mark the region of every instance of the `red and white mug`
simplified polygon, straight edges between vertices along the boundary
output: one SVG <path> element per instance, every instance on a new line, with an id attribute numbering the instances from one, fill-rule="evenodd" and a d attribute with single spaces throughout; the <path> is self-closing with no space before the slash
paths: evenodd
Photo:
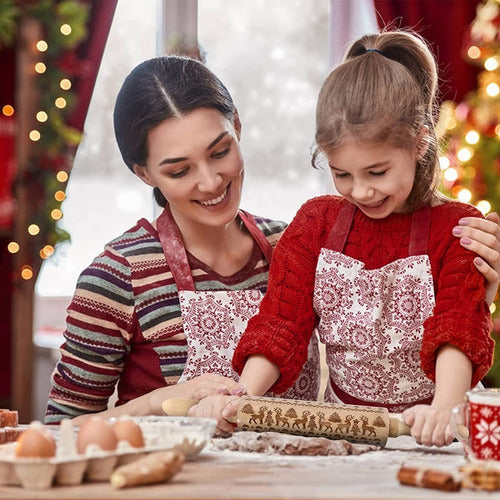
<path id="1" fill-rule="evenodd" d="M 453 408 L 451 422 L 457 439 L 461 442 L 468 457 L 473 460 L 491 460 L 500 462 L 500 388 L 490 388 L 488 389 L 475 389 L 466 393 L 465 402 Z"/>

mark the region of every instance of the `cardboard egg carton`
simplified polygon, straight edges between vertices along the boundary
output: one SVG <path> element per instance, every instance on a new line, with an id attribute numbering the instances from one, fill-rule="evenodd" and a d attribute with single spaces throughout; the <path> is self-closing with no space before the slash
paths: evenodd
<path id="1" fill-rule="evenodd" d="M 134 448 L 124 441 L 120 441 L 115 451 L 104 451 L 95 445 L 88 445 L 85 454 L 78 454 L 76 443 L 77 430 L 70 420 L 63 420 L 57 429 L 48 428 L 56 435 L 56 456 L 49 458 L 35 458 L 15 457 L 16 442 L 0 446 L 0 485 L 18 486 L 34 490 L 49 489 L 53 484 L 67 486 L 78 485 L 85 481 L 93 482 L 108 481 L 115 468 L 138 459 L 149 453 L 167 450 L 175 450 L 182 453 L 187 460 L 191 459 L 203 449 L 211 438 L 215 430 L 216 421 L 211 419 L 179 417 L 131 417 L 141 428 L 143 434 L 145 446 L 140 448 Z"/>

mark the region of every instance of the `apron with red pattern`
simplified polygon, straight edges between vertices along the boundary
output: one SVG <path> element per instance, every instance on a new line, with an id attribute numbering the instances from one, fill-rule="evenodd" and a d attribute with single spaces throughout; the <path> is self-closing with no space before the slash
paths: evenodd
<path id="1" fill-rule="evenodd" d="M 434 385 L 425 375 L 420 364 L 420 355 L 423 333 L 423 323 L 432 313 L 435 302 L 432 274 L 427 249 L 431 210 L 426 207 L 413 213 L 408 257 L 396 260 L 378 269 L 367 270 L 364 263 L 342 253 L 350 231 L 356 207 L 348 202 L 341 209 L 317 263 L 314 296 L 314 308 L 320 319 L 318 329 L 320 338 L 326 347 L 326 357 L 330 375 L 325 394 L 325 401 L 359 405 L 384 406 L 397 413 L 412 404 L 430 404 L 434 391 Z"/>
<path id="2" fill-rule="evenodd" d="M 169 209 L 166 207 L 157 222 L 159 236 L 166 259 L 177 285 L 185 335 L 187 340 L 188 348 L 186 365 L 178 382 L 182 382 L 206 373 L 214 373 L 238 380 L 238 375 L 234 370 L 231 363 L 234 351 L 247 325 L 249 319 L 258 312 L 264 294 L 258 289 L 236 290 L 196 291 L 181 235 Z M 307 400 L 317 400 L 320 382 L 320 361 L 317 337 L 313 334 L 308 351 L 308 359 L 299 377 L 291 388 L 279 397 Z M 257 226 L 252 216 L 240 210 L 239 216 L 245 226 L 259 246 L 267 261 L 271 261 L 272 247 L 261 230 Z"/>

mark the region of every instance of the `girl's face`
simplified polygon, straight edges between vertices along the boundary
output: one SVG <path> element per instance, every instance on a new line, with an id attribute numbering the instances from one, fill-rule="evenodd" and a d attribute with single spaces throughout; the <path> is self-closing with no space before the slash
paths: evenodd
<path id="1" fill-rule="evenodd" d="M 382 219 L 392 213 L 405 211 L 406 202 L 413 188 L 416 170 L 416 155 L 410 151 L 396 148 L 387 144 L 370 144 L 348 140 L 327 155 L 335 186 L 339 193 L 356 206 L 366 215 L 371 218 Z"/>
<path id="2" fill-rule="evenodd" d="M 236 120 L 234 125 L 215 109 L 201 108 L 189 113 L 180 118 L 169 118 L 149 132 L 147 141 L 148 155 L 146 166 L 134 166 L 135 173 L 145 182 L 153 187 L 158 187 L 168 202 L 175 219 L 180 228 L 207 226 L 214 227 L 222 227 L 233 221 L 239 208 L 244 174 L 244 167 L 239 145 L 240 123 Z"/>

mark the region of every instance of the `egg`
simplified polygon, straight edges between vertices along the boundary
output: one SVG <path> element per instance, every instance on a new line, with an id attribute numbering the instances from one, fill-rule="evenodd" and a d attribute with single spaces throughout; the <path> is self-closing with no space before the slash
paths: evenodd
<path id="1" fill-rule="evenodd" d="M 54 438 L 48 430 L 40 426 L 26 429 L 18 438 L 15 450 L 15 455 L 18 457 L 51 457 L 55 456 L 56 446 Z"/>
<path id="2" fill-rule="evenodd" d="M 119 442 L 120 441 L 124 441 L 128 442 L 131 446 L 137 448 L 144 447 L 144 440 L 142 430 L 138 424 L 129 419 L 121 419 L 116 421 L 113 425 L 113 430 Z"/>
<path id="3" fill-rule="evenodd" d="M 81 425 L 78 433 L 77 444 L 78 450 L 81 454 L 86 453 L 88 447 L 92 445 L 99 447 L 102 451 L 114 451 L 117 447 L 118 441 L 111 424 L 99 417 L 92 417 Z"/>

